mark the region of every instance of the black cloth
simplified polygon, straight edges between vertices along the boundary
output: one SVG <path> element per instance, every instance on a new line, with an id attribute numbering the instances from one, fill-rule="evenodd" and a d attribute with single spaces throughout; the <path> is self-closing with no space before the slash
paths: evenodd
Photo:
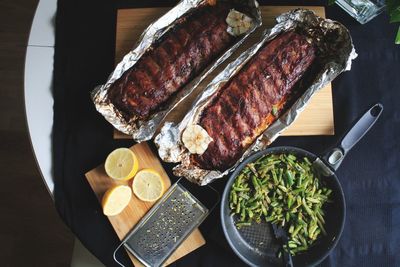
<path id="1" fill-rule="evenodd" d="M 273 145 L 290 145 L 302 147 L 318 154 L 335 143 L 339 136 L 347 130 L 354 119 L 376 102 L 381 102 L 385 109 L 381 119 L 350 153 L 337 173 L 344 189 L 347 201 L 347 218 L 342 238 L 333 253 L 323 262 L 322 266 L 400 266 L 400 260 L 396 255 L 400 250 L 400 156 L 400 52 L 400 47 L 394 44 L 396 25 L 388 25 L 388 16 L 384 13 L 366 25 L 360 25 L 337 6 L 331 6 L 326 8 L 328 17 L 339 21 L 349 28 L 358 54 L 351 71 L 341 75 L 333 83 L 335 127 L 336 136 L 300 137 L 280 137 Z M 54 108 L 53 155 L 56 205 L 61 217 L 87 248 L 107 266 L 115 266 L 111 254 L 120 242 L 107 219 L 102 213 L 100 205 L 85 178 L 84 173 L 104 162 L 106 155 L 115 148 L 132 145 L 133 141 L 112 140 L 112 128 L 96 110 L 90 99 L 89 93 L 96 85 L 104 83 L 113 69 L 115 42 L 116 10 L 121 7 L 173 6 L 176 1 L 122 1 L 100 0 L 93 1 L 59 0 L 56 21 L 56 42 L 54 68 Z M 240 266 L 244 265 L 228 246 L 219 223 L 219 209 L 216 209 L 200 227 L 208 243 L 172 265 L 179 266 Z M 325 2 L 311 1 L 261 1 L 261 4 L 276 5 L 288 4 L 295 5 L 325 5 Z M 213 184 L 222 193 L 226 179 L 220 179 Z M 164 164 L 169 172 L 172 165 Z M 125 265 L 129 263 L 125 254 Z"/>

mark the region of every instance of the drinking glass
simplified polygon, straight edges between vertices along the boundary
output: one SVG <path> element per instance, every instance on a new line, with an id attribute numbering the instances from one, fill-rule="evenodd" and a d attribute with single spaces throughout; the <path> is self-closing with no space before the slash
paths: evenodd
<path id="1" fill-rule="evenodd" d="M 363 25 L 384 11 L 385 5 L 385 0 L 336 0 L 335 2 L 342 8 L 359 22 Z"/>

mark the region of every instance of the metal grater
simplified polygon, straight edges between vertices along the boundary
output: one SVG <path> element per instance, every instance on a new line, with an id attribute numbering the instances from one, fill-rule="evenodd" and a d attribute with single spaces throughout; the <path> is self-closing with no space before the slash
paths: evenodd
<path id="1" fill-rule="evenodd" d="M 210 211 L 184 187 L 180 183 L 175 183 L 164 195 L 160 201 L 145 215 L 128 236 L 124 239 L 123 243 L 125 247 L 129 251 L 146 266 L 161 266 L 194 229 L 198 227 L 207 216 Z"/>

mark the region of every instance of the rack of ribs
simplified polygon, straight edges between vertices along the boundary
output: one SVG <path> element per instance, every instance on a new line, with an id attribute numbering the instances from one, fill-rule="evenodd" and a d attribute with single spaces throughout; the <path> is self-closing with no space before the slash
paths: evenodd
<path id="1" fill-rule="evenodd" d="M 243 68 L 215 93 L 214 97 L 201 113 L 199 123 L 213 139 L 206 150 L 202 155 L 192 154 L 191 161 L 197 166 L 203 169 L 216 169 L 224 171 L 234 164 L 240 158 L 243 153 L 256 139 L 261 134 L 277 119 L 277 115 L 285 109 L 285 105 L 296 90 L 292 90 L 297 81 L 303 76 L 314 60 L 316 51 L 313 45 L 308 42 L 305 36 L 291 31 L 278 36 L 261 48 L 246 64 Z"/>
<path id="2" fill-rule="evenodd" d="M 152 113 L 157 110 L 188 83 L 205 69 L 210 63 L 227 49 L 234 40 L 234 37 L 227 33 L 228 24 L 224 21 L 229 11 L 229 7 L 225 5 L 218 5 L 214 6 L 203 6 L 180 18 L 176 25 L 165 33 L 159 42 L 154 45 L 140 58 L 136 64 L 129 69 L 109 88 L 109 99 L 128 121 L 132 118 L 147 119 Z"/>

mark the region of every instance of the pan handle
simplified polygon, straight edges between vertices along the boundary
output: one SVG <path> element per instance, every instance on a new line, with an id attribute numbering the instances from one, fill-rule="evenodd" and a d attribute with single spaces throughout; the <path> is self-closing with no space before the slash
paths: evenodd
<path id="1" fill-rule="evenodd" d="M 375 123 L 377 121 L 383 110 L 383 104 L 377 103 L 370 108 L 362 117 L 360 117 L 350 130 L 344 135 L 338 145 L 326 152 L 323 157 L 324 161 L 334 170 L 338 169 L 342 161 L 346 155 L 351 149 L 370 129 Z"/>

